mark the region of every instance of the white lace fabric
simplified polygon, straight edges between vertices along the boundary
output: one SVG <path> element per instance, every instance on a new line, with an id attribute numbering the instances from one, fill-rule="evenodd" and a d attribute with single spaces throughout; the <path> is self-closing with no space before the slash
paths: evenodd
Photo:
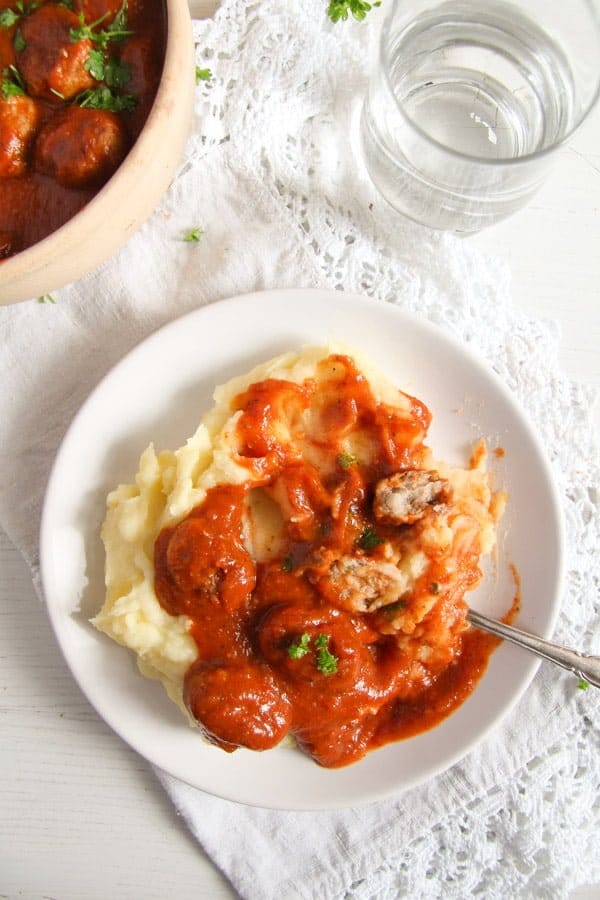
<path id="1" fill-rule="evenodd" d="M 46 478 L 62 434 L 87 394 L 117 359 L 152 330 L 181 313 L 223 297 L 268 287 L 318 286 L 349 290 L 396 304 L 446 328 L 481 354 L 521 401 L 549 453 L 567 521 L 567 577 L 556 640 L 597 653 L 600 518 L 598 514 L 599 455 L 590 413 L 592 395 L 562 376 L 557 362 L 558 332 L 552 324 L 531 320 L 511 305 L 508 267 L 477 252 L 465 241 L 400 220 L 374 191 L 354 151 L 358 109 L 365 89 L 373 29 L 368 22 L 329 23 L 325 0 L 224 0 L 213 21 L 194 23 L 198 66 L 211 68 L 212 78 L 198 86 L 194 130 L 173 185 L 148 223 L 115 257 L 78 282 L 56 293 L 57 306 L 28 303 L 0 310 L 4 349 L 0 365 L 0 469 L 0 521 L 37 574 L 37 527 Z M 579 691 L 574 677 L 544 665 L 518 707 L 482 745 L 448 772 L 400 796 L 367 807 L 331 813 L 283 813 L 244 807 L 206 795 L 158 773 L 188 825 L 243 898 L 265 898 L 496 898 L 563 897 L 577 884 L 600 881 L 600 776 L 599 701 L 595 690 Z M 197 225 L 205 230 L 198 246 L 182 241 L 184 234 Z"/>

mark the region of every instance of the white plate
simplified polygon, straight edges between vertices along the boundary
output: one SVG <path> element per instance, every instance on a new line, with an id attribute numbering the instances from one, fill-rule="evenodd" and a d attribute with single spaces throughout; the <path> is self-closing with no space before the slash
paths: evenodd
<path id="1" fill-rule="evenodd" d="M 536 658 L 508 644 L 499 647 L 475 692 L 454 714 L 430 732 L 378 749 L 356 764 L 337 770 L 325 770 L 295 749 L 280 748 L 260 754 L 241 749 L 230 755 L 204 742 L 165 695 L 161 686 L 139 676 L 132 654 L 97 632 L 87 621 L 103 604 L 103 550 L 99 536 L 107 492 L 118 483 L 133 480 L 141 451 L 153 440 L 157 449 L 176 448 L 192 434 L 202 413 L 210 406 L 214 386 L 285 350 L 338 340 L 365 353 L 398 386 L 423 400 L 434 414 L 428 442 L 438 458 L 464 465 L 471 443 L 481 435 L 506 452 L 503 459 L 490 454 L 498 485 L 506 488 L 510 496 L 495 570 L 472 598 L 473 606 L 497 615 L 509 608 L 515 589 L 507 566 L 515 564 L 522 580 L 521 625 L 543 636 L 551 635 L 558 609 L 562 564 L 562 531 L 558 500 L 545 457 L 525 417 L 497 377 L 447 334 L 395 307 L 353 295 L 317 290 L 285 290 L 252 294 L 204 307 L 166 326 L 139 345 L 108 374 L 84 404 L 63 441 L 48 485 L 41 530 L 42 578 L 50 616 L 63 652 L 80 687 L 105 721 L 144 757 L 170 774 L 215 795 L 258 806 L 291 809 L 322 809 L 366 803 L 424 781 L 464 756 L 516 703 L 537 670 Z"/>

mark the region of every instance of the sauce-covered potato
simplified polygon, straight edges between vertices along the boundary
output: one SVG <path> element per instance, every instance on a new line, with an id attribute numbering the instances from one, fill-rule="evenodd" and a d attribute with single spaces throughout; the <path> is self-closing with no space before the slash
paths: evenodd
<path id="1" fill-rule="evenodd" d="M 162 0 L 87 0 L 23 3 L 12 0 L 0 0 L 0 233 L 5 236 L 0 253 L 0 260 L 20 252 L 55 230 L 82 208 L 119 166 L 144 125 L 158 87 L 164 58 L 165 18 Z"/>
<path id="2" fill-rule="evenodd" d="M 217 390 L 216 405 L 184 447 L 156 455 L 151 447 L 143 454 L 135 485 L 122 485 L 109 495 L 103 538 L 107 549 L 105 605 L 94 621 L 101 630 L 137 652 L 141 672 L 159 679 L 210 741 L 229 751 L 241 746 L 256 750 L 270 749 L 288 735 L 321 765 L 334 768 L 353 762 L 373 748 L 432 727 L 463 702 L 476 685 L 494 645 L 493 638 L 467 628 L 465 593 L 482 579 L 481 560 L 492 548 L 504 498 L 492 490 L 481 443 L 466 469 L 435 461 L 425 441 L 431 417 L 426 405 L 389 384 L 369 366 L 342 352 L 318 348 L 277 359 Z"/>

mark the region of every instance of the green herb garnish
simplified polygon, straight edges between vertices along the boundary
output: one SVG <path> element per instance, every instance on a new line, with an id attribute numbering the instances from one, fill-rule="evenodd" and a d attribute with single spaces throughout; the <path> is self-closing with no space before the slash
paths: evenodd
<path id="1" fill-rule="evenodd" d="M 383 539 L 377 535 L 375 531 L 371 526 L 367 526 L 358 539 L 357 543 L 360 548 L 364 550 L 372 550 L 380 544 L 383 543 Z"/>
<path id="2" fill-rule="evenodd" d="M 590 686 L 589 682 L 582 678 L 580 679 L 579 679 L 577 687 L 581 690 L 584 691 L 588 690 L 589 686 Z"/>
<path id="3" fill-rule="evenodd" d="M 370 3 L 365 0 L 330 0 L 327 12 L 330 18 L 334 23 L 340 20 L 347 20 L 349 13 L 357 20 L 360 21 L 364 20 L 367 14 L 372 8 L 381 6 L 381 0 L 376 0 L 376 2 Z"/>
<path id="4" fill-rule="evenodd" d="M 291 555 L 287 555 L 283 560 L 281 564 L 281 571 L 288 573 L 292 571 L 293 567 L 293 558 Z"/>
<path id="5" fill-rule="evenodd" d="M 15 12 L 11 9 L 4 9 L 0 11 L 0 27 L 7 29 L 11 27 L 17 22 L 20 17 L 19 13 Z"/>
<path id="6" fill-rule="evenodd" d="M 50 294 L 45 294 L 39 297 L 38 298 L 38 302 L 42 304 L 48 304 L 46 303 L 56 304 L 56 301 L 54 297 Z"/>
<path id="7" fill-rule="evenodd" d="M 26 47 L 26 43 L 24 39 L 20 27 L 16 31 L 13 42 L 14 51 L 18 53 L 23 51 Z"/>
<path id="8" fill-rule="evenodd" d="M 94 79 L 100 81 L 104 80 L 105 68 L 105 61 L 104 54 L 101 50 L 91 49 L 87 59 L 84 64 L 84 69 L 90 73 Z"/>
<path id="9" fill-rule="evenodd" d="M 383 607 L 382 611 L 385 616 L 390 620 L 394 618 L 396 614 L 406 608 L 406 601 L 402 600 L 399 600 L 394 602 Z"/>
<path id="10" fill-rule="evenodd" d="M 186 234 L 183 239 L 186 242 L 199 242 L 204 232 L 200 227 L 196 227 Z"/>
<path id="11" fill-rule="evenodd" d="M 104 79 L 106 83 L 110 88 L 117 89 L 124 87 L 131 79 L 131 70 L 128 65 L 112 58 L 105 63 L 104 70 Z"/>
<path id="12" fill-rule="evenodd" d="M 109 87 L 104 84 L 98 87 L 86 90 L 77 96 L 75 102 L 80 106 L 84 108 L 103 109 L 115 112 L 121 112 L 133 110 L 137 102 L 136 97 L 130 94 L 114 94 Z"/>
<path id="13" fill-rule="evenodd" d="M 330 639 L 329 635 L 320 634 L 315 640 L 315 646 L 317 650 L 316 665 L 318 670 L 325 675 L 330 675 L 337 672 L 338 664 L 338 658 L 328 650 L 328 644 Z"/>
<path id="14" fill-rule="evenodd" d="M 0 83 L 0 92 L 5 99 L 15 96 L 24 95 L 26 92 L 25 84 L 19 71 L 15 66 L 11 64 L 2 71 L 2 80 Z"/>
<path id="15" fill-rule="evenodd" d="M 203 68 L 196 66 L 195 71 L 195 75 L 196 85 L 203 81 L 209 81 L 212 77 L 212 73 L 210 68 Z"/>
<path id="16" fill-rule="evenodd" d="M 337 456 L 337 462 L 342 469 L 347 469 L 357 462 L 357 458 L 354 454 L 343 452 Z"/>
<path id="17" fill-rule="evenodd" d="M 309 646 L 310 640 L 310 635 L 307 633 L 303 633 L 297 643 L 292 643 L 288 648 L 288 656 L 292 659 L 298 659 L 303 657 L 310 652 Z"/>
<path id="18" fill-rule="evenodd" d="M 86 24 L 83 13 L 79 13 L 79 27 L 70 29 L 69 36 L 71 42 L 75 42 L 88 39 L 100 49 L 105 50 L 110 42 L 119 42 L 134 33 L 127 28 L 127 3 L 124 2 L 107 29 L 95 30 L 106 18 L 110 14 L 107 12 L 90 24 Z"/>

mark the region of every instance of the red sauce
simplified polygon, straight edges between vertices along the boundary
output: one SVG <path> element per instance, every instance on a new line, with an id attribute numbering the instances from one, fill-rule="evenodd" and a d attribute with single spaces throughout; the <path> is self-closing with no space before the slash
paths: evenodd
<path id="1" fill-rule="evenodd" d="M 379 404 L 351 360 L 338 355 L 319 364 L 318 379 L 300 385 L 270 379 L 251 386 L 233 404 L 242 412 L 237 425 L 238 459 L 254 477 L 241 484 L 215 487 L 183 521 L 160 532 L 155 548 L 155 590 L 168 613 L 188 615 L 199 656 L 185 676 L 184 698 L 189 711 L 201 723 L 208 737 L 227 751 L 243 745 L 257 750 L 273 747 L 289 732 L 319 764 L 333 768 L 353 762 L 374 747 L 419 733 L 436 725 L 466 699 L 484 670 L 495 640 L 482 632 L 465 630 L 463 591 L 480 577 L 475 553 L 467 553 L 459 560 L 460 574 L 450 584 L 439 560 L 407 601 L 417 604 L 431 587 L 431 571 L 435 572 L 437 603 L 423 621 L 433 628 L 457 621 L 447 659 L 428 668 L 396 635 L 382 630 L 386 610 L 362 614 L 339 606 L 328 585 L 323 560 L 348 554 L 378 559 L 384 545 L 369 546 L 364 537 L 370 528 L 379 538 L 392 540 L 418 526 L 384 526 L 374 521 L 371 509 L 373 485 L 381 477 L 421 462 L 430 415 L 424 404 L 399 392 L 405 411 Z M 243 527 L 247 500 L 257 485 L 281 506 L 284 515 L 279 551 L 256 562 L 247 550 Z M 346 439 L 358 436 L 370 452 L 356 461 L 343 456 Z M 311 433 L 302 434 L 308 410 Z"/>
<path id="2" fill-rule="evenodd" d="M 110 177 L 134 143 L 145 122 L 158 87 L 164 56 L 166 21 L 163 0 L 131 0 L 127 5 L 127 31 L 133 32 L 120 40 L 111 40 L 102 52 L 92 39 L 74 40 L 71 29 L 81 27 L 80 14 L 88 24 L 104 18 L 94 29 L 96 33 L 109 28 L 122 0 L 72 0 L 72 9 L 50 2 L 26 4 L 21 14 L 14 0 L 0 0 L 0 10 L 12 10 L 16 17 L 14 24 L 0 30 L 0 261 L 28 248 L 60 227 L 84 207 Z M 90 52 L 103 53 L 105 63 L 118 64 L 123 85 L 110 88 L 115 96 L 129 95 L 135 104 L 132 109 L 119 111 L 81 106 L 86 91 L 106 88 L 106 82 L 91 75 L 88 69 Z M 12 84 L 17 82 L 25 94 L 12 95 Z M 8 95 L 2 87 L 11 82 Z"/>

